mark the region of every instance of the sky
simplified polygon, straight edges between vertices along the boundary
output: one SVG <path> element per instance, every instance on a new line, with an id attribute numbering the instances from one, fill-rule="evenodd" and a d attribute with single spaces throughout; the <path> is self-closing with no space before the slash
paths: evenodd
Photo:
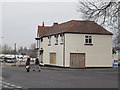
<path id="1" fill-rule="evenodd" d="M 2 37 L 1 39 L 2 35 L 2 3 L 0 1 L 0 46 L 2 43 Z"/>
<path id="2" fill-rule="evenodd" d="M 80 20 L 80 15 L 77 11 L 77 9 L 78 1 L 73 2 L 73 0 L 68 1 L 64 2 L 47 2 L 49 1 L 43 2 L 2 2 L 2 6 L 0 5 L 0 10 L 2 8 L 2 16 L 0 16 L 0 24 L 1 26 L 1 19 L 2 21 L 2 31 L 0 31 L 3 34 L 0 36 L 4 38 L 0 38 L 2 41 L 2 45 L 7 44 L 11 46 L 12 47 L 14 47 L 14 43 L 16 43 L 18 48 L 21 46 L 26 47 L 24 46 L 28 47 L 33 43 L 37 42 L 35 41 L 36 33 L 38 25 L 42 25 L 43 20 L 45 25 L 45 26 L 49 26 L 53 25 L 54 22 L 62 23 L 71 20 Z"/>
<path id="3" fill-rule="evenodd" d="M 45 26 L 49 26 L 53 25 L 54 22 L 58 22 L 59 24 L 70 20 L 81 20 L 80 15 L 81 14 L 77 12 L 78 4 L 78 0 L 5 0 L 0 0 L 0 45 L 3 44 L 1 45 L 7 44 L 13 48 L 15 43 L 17 44 L 17 48 L 19 48 L 21 46 L 25 47 L 29 47 L 32 43 L 36 43 L 35 39 L 38 25 L 42 25 L 42 22 L 44 22 Z M 97 0 L 89 0 L 92 1 L 99 1 Z M 79 0 L 80 1 L 85 1 L 83 0 Z"/>

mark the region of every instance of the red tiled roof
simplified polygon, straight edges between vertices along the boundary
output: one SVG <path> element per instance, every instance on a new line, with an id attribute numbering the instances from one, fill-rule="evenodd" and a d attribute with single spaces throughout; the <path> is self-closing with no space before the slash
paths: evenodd
<path id="1" fill-rule="evenodd" d="M 51 27 L 43 26 L 38 26 L 38 30 L 39 36 L 44 37 L 42 36 L 47 36 L 56 34 L 61 33 L 66 33 L 64 32 L 69 33 L 74 33 L 89 34 L 95 34 L 108 35 L 112 35 L 112 33 L 108 31 L 101 26 L 96 23 L 93 21 L 84 21 L 76 20 L 72 20 L 70 21 L 56 25 L 50 26 Z"/>

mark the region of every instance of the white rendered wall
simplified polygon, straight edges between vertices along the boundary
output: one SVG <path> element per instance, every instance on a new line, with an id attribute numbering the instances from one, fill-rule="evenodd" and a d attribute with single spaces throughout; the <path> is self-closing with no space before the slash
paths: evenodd
<path id="1" fill-rule="evenodd" d="M 47 38 L 49 37 L 45 37 L 44 36 L 43 41 L 40 45 L 40 48 L 43 48 L 44 49 L 43 56 L 43 63 L 46 64 L 58 66 L 63 66 L 63 45 L 59 44 L 61 43 L 61 38 L 59 34 L 58 41 L 58 45 L 55 45 L 55 41 L 56 43 L 55 38 L 54 36 L 51 36 L 51 46 L 48 46 L 49 39 Z M 50 53 L 56 53 L 56 64 L 50 64 Z"/>
<path id="2" fill-rule="evenodd" d="M 70 67 L 70 53 L 84 53 L 86 54 L 85 61 L 85 67 L 112 67 L 112 35 L 91 35 L 92 37 L 93 42 L 93 46 L 85 45 L 84 46 L 85 42 L 85 34 L 65 34 L 65 55 L 66 53 L 65 57 L 66 61 L 65 63 L 66 67 Z M 89 33 L 88 35 L 90 35 Z"/>

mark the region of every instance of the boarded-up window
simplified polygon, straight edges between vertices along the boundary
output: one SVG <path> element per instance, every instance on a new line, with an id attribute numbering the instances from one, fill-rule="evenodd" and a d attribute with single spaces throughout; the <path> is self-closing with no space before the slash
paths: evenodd
<path id="1" fill-rule="evenodd" d="M 50 64 L 56 64 L 56 53 L 50 53 Z"/>

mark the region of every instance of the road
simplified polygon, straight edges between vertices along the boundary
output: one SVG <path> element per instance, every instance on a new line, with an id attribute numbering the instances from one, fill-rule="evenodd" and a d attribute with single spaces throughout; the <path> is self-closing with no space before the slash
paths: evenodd
<path id="1" fill-rule="evenodd" d="M 43 68 L 41 72 L 34 71 L 26 72 L 24 67 L 8 66 L 6 66 L 1 69 L 3 69 L 2 76 L 4 78 L 3 81 L 3 88 L 10 87 L 11 89 L 12 85 L 14 88 L 48 88 L 118 88 L 118 73 L 117 69 L 108 68 L 108 69 L 101 68 L 101 69 L 86 69 L 81 70 L 67 69 L 57 69 L 51 70 L 45 69 Z M 4 85 L 5 83 L 5 87 Z"/>

